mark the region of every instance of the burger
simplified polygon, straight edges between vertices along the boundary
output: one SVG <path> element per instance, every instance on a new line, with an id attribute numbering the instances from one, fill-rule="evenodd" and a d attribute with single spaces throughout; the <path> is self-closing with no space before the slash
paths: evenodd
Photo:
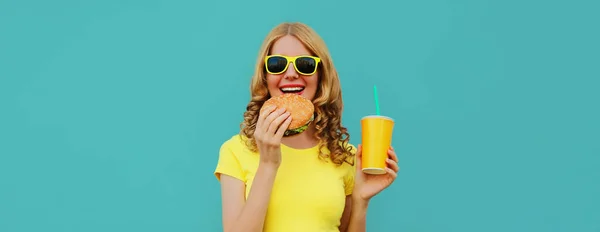
<path id="1" fill-rule="evenodd" d="M 312 102 L 306 98 L 298 94 L 287 93 L 276 97 L 272 97 L 265 102 L 262 107 L 261 111 L 266 108 L 270 106 L 274 106 L 277 108 L 285 108 L 292 118 L 290 125 L 284 133 L 284 136 L 289 136 L 301 133 L 305 131 L 314 119 L 314 106 Z"/>

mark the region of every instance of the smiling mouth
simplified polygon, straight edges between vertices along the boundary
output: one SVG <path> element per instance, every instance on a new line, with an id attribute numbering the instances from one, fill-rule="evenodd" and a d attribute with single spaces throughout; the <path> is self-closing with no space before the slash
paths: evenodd
<path id="1" fill-rule="evenodd" d="M 284 93 L 301 93 L 304 89 L 304 87 L 283 87 L 285 88 L 280 88 L 280 90 Z"/>

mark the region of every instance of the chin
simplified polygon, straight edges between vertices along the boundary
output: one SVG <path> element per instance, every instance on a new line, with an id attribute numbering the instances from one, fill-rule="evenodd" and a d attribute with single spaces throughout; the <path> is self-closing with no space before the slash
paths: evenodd
<path id="1" fill-rule="evenodd" d="M 303 94 L 302 96 L 307 99 L 311 101 L 313 100 L 313 98 Z"/>
<path id="2" fill-rule="evenodd" d="M 312 95 L 310 94 L 304 93 L 301 95 L 311 101 L 314 99 L 315 95 L 313 93 Z"/>

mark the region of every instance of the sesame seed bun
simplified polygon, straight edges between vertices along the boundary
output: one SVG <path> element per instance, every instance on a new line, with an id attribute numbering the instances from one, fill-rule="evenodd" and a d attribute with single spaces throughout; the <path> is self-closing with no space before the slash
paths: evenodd
<path id="1" fill-rule="evenodd" d="M 284 94 L 276 97 L 272 97 L 265 102 L 262 107 L 261 112 L 262 114 L 262 110 L 270 106 L 274 106 L 278 108 L 285 108 L 291 114 L 292 120 L 288 128 L 285 133 L 286 136 L 300 133 L 306 130 L 314 118 L 314 106 L 312 102 L 304 97 L 300 95 L 296 94 Z"/>

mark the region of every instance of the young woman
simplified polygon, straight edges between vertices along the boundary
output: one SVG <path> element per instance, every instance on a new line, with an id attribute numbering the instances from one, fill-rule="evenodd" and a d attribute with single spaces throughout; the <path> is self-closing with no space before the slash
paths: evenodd
<path id="1" fill-rule="evenodd" d="M 251 99 L 245 112 L 240 134 L 233 136 L 222 144 L 215 174 L 221 184 L 223 229 L 227 232 L 249 231 L 296 232 L 365 231 L 367 209 L 371 198 L 389 186 L 394 180 L 398 171 L 397 158 L 393 148 L 388 149 L 387 175 L 366 175 L 361 172 L 361 146 L 348 145 L 349 133 L 341 124 L 342 98 L 338 76 L 325 43 L 313 29 L 301 23 L 283 23 L 274 28 L 267 36 L 260 50 L 251 85 Z M 281 95 L 292 85 L 301 87 L 297 93 L 311 100 L 315 107 L 314 120 L 306 131 L 292 136 L 282 136 L 291 121 L 290 114 L 283 109 L 272 109 L 259 113 L 262 104 L 271 97 Z M 266 62 L 287 60 L 295 57 L 303 57 L 294 61 L 274 62 L 284 66 L 266 65 Z M 272 56 L 268 61 L 264 59 L 268 56 Z"/>

